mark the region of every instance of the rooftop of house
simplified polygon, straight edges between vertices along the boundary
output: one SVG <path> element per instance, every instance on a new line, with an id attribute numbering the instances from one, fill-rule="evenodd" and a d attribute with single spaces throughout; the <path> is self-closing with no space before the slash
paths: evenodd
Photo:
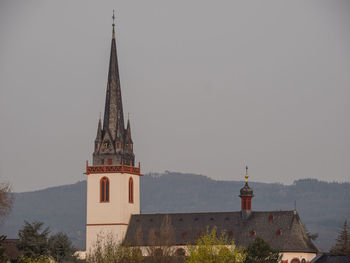
<path id="1" fill-rule="evenodd" d="M 11 260 L 16 259 L 21 256 L 22 253 L 21 253 L 17 247 L 18 241 L 20 240 L 16 239 L 6 239 L 2 242 L 2 246 L 4 249 L 4 254 Z"/>

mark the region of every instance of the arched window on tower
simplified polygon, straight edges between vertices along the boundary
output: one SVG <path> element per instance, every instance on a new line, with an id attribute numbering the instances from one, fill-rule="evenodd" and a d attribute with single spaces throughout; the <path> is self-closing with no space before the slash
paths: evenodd
<path id="1" fill-rule="evenodd" d="M 109 179 L 106 177 L 102 177 L 100 181 L 100 202 L 109 202 Z"/>
<path id="2" fill-rule="evenodd" d="M 129 203 L 133 203 L 134 195 L 133 196 L 134 192 L 133 185 L 133 181 L 132 177 L 130 177 L 129 182 Z"/>

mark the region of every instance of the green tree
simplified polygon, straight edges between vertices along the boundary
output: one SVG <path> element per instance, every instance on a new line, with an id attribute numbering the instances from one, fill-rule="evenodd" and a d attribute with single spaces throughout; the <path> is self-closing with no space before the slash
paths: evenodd
<path id="1" fill-rule="evenodd" d="M 43 222 L 36 222 L 30 223 L 24 220 L 24 225 L 22 229 L 19 230 L 18 235 L 19 236 L 18 249 L 22 251 L 24 257 L 29 258 L 37 258 L 42 255 L 49 256 L 48 237 L 50 231 L 48 227 L 43 230 L 41 230 L 43 226 Z"/>
<path id="2" fill-rule="evenodd" d="M 215 226 L 210 232 L 208 228 L 206 233 L 197 240 L 196 244 L 188 246 L 188 256 L 185 263 L 243 263 L 246 255 L 243 249 L 239 247 L 236 247 L 234 241 L 229 239 L 226 233 L 222 232 L 220 236 L 217 235 L 217 230 Z"/>
<path id="3" fill-rule="evenodd" d="M 345 220 L 344 224 L 339 233 L 338 237 L 337 237 L 335 245 L 331 248 L 330 253 L 338 255 L 350 255 L 350 237 L 349 228 L 347 224 L 347 220 Z"/>
<path id="4" fill-rule="evenodd" d="M 282 257 L 282 256 L 279 251 L 279 250 L 271 248 L 271 246 L 261 238 L 260 237 L 256 237 L 254 241 L 248 245 L 248 246 L 247 250 L 246 248 L 247 256 L 245 260 L 245 263 L 275 263 L 280 261 Z"/>
<path id="5" fill-rule="evenodd" d="M 88 252 L 86 262 L 91 263 L 138 263 L 142 262 L 142 256 L 140 250 L 136 248 L 118 244 L 113 236 L 114 235 L 109 234 L 104 238 L 98 238 L 92 250 Z"/>
<path id="6" fill-rule="evenodd" d="M 48 240 L 50 255 L 59 263 L 65 260 L 70 260 L 74 259 L 73 254 L 76 249 L 73 247 L 72 243 L 67 235 L 61 232 L 59 232 L 54 235 L 50 236 L 49 240 Z"/>
<path id="7" fill-rule="evenodd" d="M 19 260 L 20 263 L 56 263 L 51 257 L 44 255 L 39 256 L 35 258 L 27 257 L 26 257 L 22 255 Z"/>

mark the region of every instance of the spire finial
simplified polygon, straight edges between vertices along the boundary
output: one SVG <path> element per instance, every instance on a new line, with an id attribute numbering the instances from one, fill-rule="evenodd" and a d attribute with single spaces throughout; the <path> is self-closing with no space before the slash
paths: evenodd
<path id="1" fill-rule="evenodd" d="M 128 121 L 130 118 L 130 112 L 128 112 Z"/>
<path id="2" fill-rule="evenodd" d="M 245 176 L 246 184 L 248 181 L 248 176 L 249 178 L 248 173 L 248 166 L 246 166 L 246 172 Z"/>
<path id="3" fill-rule="evenodd" d="M 101 112 L 99 112 L 99 119 L 101 119 Z"/>
<path id="4" fill-rule="evenodd" d="M 112 21 L 113 19 L 112 28 L 112 38 L 115 39 L 115 10 L 113 10 Z"/>

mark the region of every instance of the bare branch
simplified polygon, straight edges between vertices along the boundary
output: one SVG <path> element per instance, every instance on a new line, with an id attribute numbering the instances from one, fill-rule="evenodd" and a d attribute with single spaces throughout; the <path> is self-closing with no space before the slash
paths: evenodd
<path id="1" fill-rule="evenodd" d="M 7 215 L 11 212 L 13 204 L 13 194 L 11 190 L 11 187 L 9 183 L 0 183 L 0 217 Z"/>

